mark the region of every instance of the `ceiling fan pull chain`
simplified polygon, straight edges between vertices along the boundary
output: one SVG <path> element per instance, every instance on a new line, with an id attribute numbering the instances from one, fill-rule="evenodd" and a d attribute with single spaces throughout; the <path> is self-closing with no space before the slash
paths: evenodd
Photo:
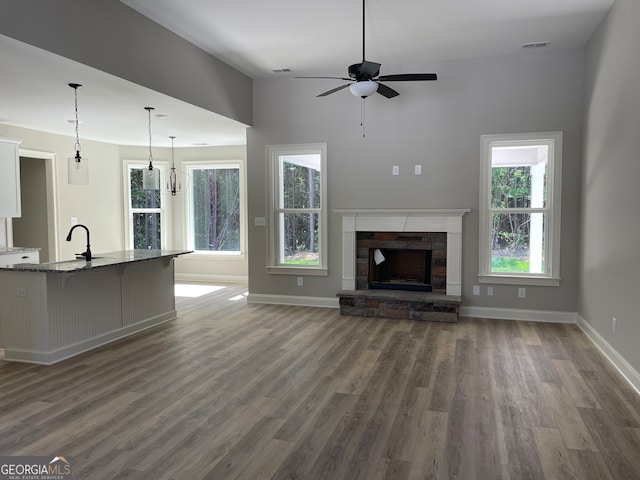
<path id="1" fill-rule="evenodd" d="M 363 132 L 363 138 L 364 136 L 364 98 L 361 97 L 361 125 Z"/>

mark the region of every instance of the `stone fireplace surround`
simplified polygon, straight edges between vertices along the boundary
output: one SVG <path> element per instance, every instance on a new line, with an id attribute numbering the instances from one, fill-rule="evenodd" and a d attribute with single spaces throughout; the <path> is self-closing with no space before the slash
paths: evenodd
<path id="1" fill-rule="evenodd" d="M 453 322 L 457 321 L 461 290 L 462 224 L 462 216 L 471 209 L 422 209 L 400 210 L 391 209 L 377 210 L 366 209 L 356 210 L 336 210 L 342 217 L 343 267 L 342 284 L 344 290 L 338 293 L 341 313 L 346 315 L 373 316 L 391 318 Z M 434 293 L 363 289 L 362 277 L 358 278 L 358 257 L 357 232 L 430 233 L 446 232 L 446 287 L 443 293 Z"/>
<path id="2" fill-rule="evenodd" d="M 369 289 L 371 281 L 370 274 L 371 265 L 376 265 L 371 257 L 371 252 L 380 248 L 386 256 L 390 250 L 429 252 L 430 266 L 428 271 L 429 277 L 425 279 L 425 283 L 431 287 L 433 292 L 445 294 L 446 276 L 446 244 L 446 232 L 422 232 L 418 233 L 410 232 L 356 232 L 357 270 L 357 276 L 356 285 L 357 289 Z"/>
<path id="3" fill-rule="evenodd" d="M 339 209 L 335 211 L 342 216 L 342 241 L 343 247 L 342 290 L 356 290 L 357 284 L 357 259 L 356 232 L 447 232 L 447 242 L 446 295 L 461 296 L 462 238 L 462 216 L 471 209 Z"/>

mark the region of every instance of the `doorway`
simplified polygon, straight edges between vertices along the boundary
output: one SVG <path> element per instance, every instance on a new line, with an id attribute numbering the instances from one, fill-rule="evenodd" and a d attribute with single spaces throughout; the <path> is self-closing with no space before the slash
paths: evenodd
<path id="1" fill-rule="evenodd" d="M 12 246 L 35 248 L 40 248 L 40 263 L 57 260 L 57 232 L 55 214 L 55 208 L 54 155 L 41 152 L 24 151 L 20 149 L 20 158 L 21 217 L 12 219 L 11 226 Z"/>

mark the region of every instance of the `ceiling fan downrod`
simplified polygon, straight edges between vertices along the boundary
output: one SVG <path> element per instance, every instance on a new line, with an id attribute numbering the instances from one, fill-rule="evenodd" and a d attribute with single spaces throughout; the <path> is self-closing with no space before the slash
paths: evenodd
<path id="1" fill-rule="evenodd" d="M 364 64 L 365 60 L 365 9 L 365 0 L 363 0 L 362 3 L 362 61 Z"/>

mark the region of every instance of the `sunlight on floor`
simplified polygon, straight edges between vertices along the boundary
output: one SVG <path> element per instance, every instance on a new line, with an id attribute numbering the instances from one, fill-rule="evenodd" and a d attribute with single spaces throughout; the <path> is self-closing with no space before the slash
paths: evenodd
<path id="1" fill-rule="evenodd" d="M 189 297 L 194 298 L 226 288 L 225 286 L 213 285 L 191 284 L 175 284 L 175 296 L 180 297 Z"/>
<path id="2" fill-rule="evenodd" d="M 248 296 L 248 292 L 246 292 L 240 295 L 237 295 L 233 297 L 232 297 L 228 300 L 235 301 L 242 300 Z"/>

